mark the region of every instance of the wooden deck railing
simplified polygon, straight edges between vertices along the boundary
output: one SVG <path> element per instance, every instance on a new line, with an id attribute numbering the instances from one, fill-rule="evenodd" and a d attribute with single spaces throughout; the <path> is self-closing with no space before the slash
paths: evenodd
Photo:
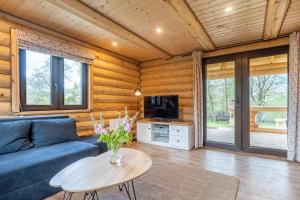
<path id="1" fill-rule="evenodd" d="M 269 106 L 265 107 L 260 106 L 256 106 L 254 107 L 250 107 L 250 131 L 253 132 L 259 132 L 274 133 L 283 134 L 287 134 L 287 130 L 283 128 L 284 129 L 278 128 L 261 128 L 256 122 L 256 115 L 261 112 L 287 112 L 287 107 L 273 107 Z M 286 123 L 284 119 L 278 119 L 278 123 Z"/>

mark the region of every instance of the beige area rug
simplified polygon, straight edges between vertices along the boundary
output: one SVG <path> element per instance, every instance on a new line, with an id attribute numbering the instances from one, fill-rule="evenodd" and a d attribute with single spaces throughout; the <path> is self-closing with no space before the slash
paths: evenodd
<path id="1" fill-rule="evenodd" d="M 239 186 L 239 179 L 234 177 L 221 174 L 202 169 L 199 167 L 184 165 L 163 160 L 153 159 L 153 165 L 149 172 L 134 181 L 135 185 L 137 200 L 235 200 Z M 125 191 L 121 192 L 119 191 L 117 186 L 97 192 L 99 193 L 101 200 L 129 200 Z M 61 200 L 64 194 L 60 192 L 46 199 L 49 200 Z M 79 200 L 83 199 L 83 194 L 74 194 L 71 200 Z"/>

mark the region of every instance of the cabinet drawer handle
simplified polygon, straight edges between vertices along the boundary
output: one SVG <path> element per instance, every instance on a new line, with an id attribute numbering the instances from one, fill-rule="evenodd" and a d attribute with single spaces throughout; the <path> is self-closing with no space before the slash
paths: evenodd
<path id="1" fill-rule="evenodd" d="M 181 142 L 179 141 L 181 140 L 177 140 L 177 143 Z"/>
<path id="2" fill-rule="evenodd" d="M 180 132 L 180 130 L 175 130 L 178 132 Z"/>

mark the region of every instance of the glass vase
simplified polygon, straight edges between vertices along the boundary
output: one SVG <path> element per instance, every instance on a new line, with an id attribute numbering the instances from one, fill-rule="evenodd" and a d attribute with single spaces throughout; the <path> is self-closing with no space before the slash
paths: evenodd
<path id="1" fill-rule="evenodd" d="M 121 163 L 121 159 L 122 157 L 119 150 L 117 151 L 111 151 L 110 154 L 110 163 L 113 164 L 120 164 Z"/>
<path id="2" fill-rule="evenodd" d="M 110 150 L 110 154 L 109 157 L 111 165 L 112 164 L 120 164 L 122 159 L 121 152 L 120 154 L 120 149 L 122 146 L 120 143 L 119 145 L 112 147 L 114 148 L 110 147 L 109 146 Z"/>

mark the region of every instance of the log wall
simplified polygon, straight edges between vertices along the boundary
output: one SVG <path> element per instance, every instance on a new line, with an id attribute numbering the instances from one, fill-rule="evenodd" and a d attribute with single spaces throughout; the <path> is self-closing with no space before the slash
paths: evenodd
<path id="1" fill-rule="evenodd" d="M 192 59 L 190 55 L 189 57 L 177 58 L 173 59 L 169 61 L 147 62 L 141 64 L 141 81 L 142 95 L 140 99 L 140 106 L 143 118 L 144 105 L 143 98 L 145 96 L 179 95 L 179 119 L 182 121 L 193 121 L 193 84 L 192 86 L 193 78 L 193 72 Z"/>
<path id="2" fill-rule="evenodd" d="M 54 114 L 66 114 L 76 119 L 78 129 L 78 133 L 80 136 L 93 134 L 93 128 L 90 116 L 91 112 L 96 118 L 102 112 L 107 125 L 108 120 L 118 117 L 118 112 L 121 111 L 124 115 L 124 107 L 128 107 L 129 114 L 134 114 L 137 109 L 137 99 L 133 93 L 138 81 L 137 65 L 121 59 L 91 49 L 96 58 L 94 62 L 90 67 L 91 72 L 90 75 L 90 93 L 91 103 L 89 111 L 71 111 L 61 112 L 63 111 L 51 112 Z M 11 27 L 18 27 L 22 26 L 7 21 L 3 19 L 0 19 L 0 116 L 12 115 L 11 104 L 11 58 L 10 56 L 11 52 L 10 45 L 11 41 L 10 30 Z M 30 113 L 22 113 L 26 115 L 45 115 L 45 112 L 32 112 Z"/>
<path id="3" fill-rule="evenodd" d="M 11 109 L 11 89 L 10 91 L 11 83 L 11 79 L 10 74 L 11 70 L 10 67 L 11 63 L 10 56 L 10 41 L 11 43 L 10 36 L 10 28 L 7 23 L 0 21 L 0 73 L 0 112 L 2 115 L 6 115 L 10 113 Z"/>

